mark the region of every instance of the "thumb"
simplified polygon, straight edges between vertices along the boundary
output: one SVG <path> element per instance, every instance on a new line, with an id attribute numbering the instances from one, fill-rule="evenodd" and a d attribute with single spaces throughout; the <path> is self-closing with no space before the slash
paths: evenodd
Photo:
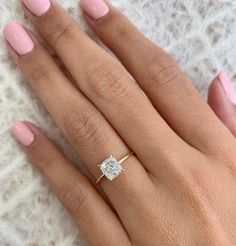
<path id="1" fill-rule="evenodd" d="M 232 83 L 231 82 L 227 74 L 223 71 L 221 71 L 218 76 L 214 79 L 209 88 L 208 101 L 209 104 L 213 110 L 220 119 L 228 128 L 234 135 L 236 138 L 236 108 L 235 104 L 236 102 L 236 98 Z"/>

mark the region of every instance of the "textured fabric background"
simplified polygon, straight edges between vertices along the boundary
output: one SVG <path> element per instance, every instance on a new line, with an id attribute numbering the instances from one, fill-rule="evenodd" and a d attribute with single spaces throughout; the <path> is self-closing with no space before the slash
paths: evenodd
<path id="1" fill-rule="evenodd" d="M 40 126 L 63 147 L 77 163 L 79 161 L 75 154 L 71 151 L 66 142 L 59 134 L 46 112 L 27 85 L 6 51 L 4 41 L 1 34 L 0 47 L 0 246 L 40 245 L 57 246 L 83 245 L 79 235 L 67 213 L 63 209 L 38 172 L 30 166 L 20 148 L 8 131 L 13 121 L 26 119 L 31 120 Z M 224 68 L 232 78 L 236 79 L 236 0 L 116 0 L 111 1 L 124 12 L 137 26 L 143 32 L 149 37 L 171 53 L 204 96 L 206 96 L 208 86 L 213 77 L 220 69 Z M 19 20 L 30 26 L 22 13 L 19 0 L 0 0 L 0 9 L 1 13 L 0 22 L 1 31 L 6 23 L 13 20 Z M 91 33 L 82 18 L 77 0 L 60 0 L 64 7 Z"/>

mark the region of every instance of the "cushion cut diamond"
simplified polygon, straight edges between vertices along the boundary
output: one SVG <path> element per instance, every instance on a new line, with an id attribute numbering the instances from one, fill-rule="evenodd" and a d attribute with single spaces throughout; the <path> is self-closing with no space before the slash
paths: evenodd
<path id="1" fill-rule="evenodd" d="M 123 168 L 117 159 L 112 156 L 111 156 L 107 159 L 100 165 L 99 166 L 102 172 L 108 179 L 112 181 L 113 180 L 121 174 L 123 170 Z"/>

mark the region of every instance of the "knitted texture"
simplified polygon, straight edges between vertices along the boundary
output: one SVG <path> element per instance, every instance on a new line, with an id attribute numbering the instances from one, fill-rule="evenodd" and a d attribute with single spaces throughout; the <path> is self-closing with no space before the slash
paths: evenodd
<path id="1" fill-rule="evenodd" d="M 41 127 L 60 145 L 73 161 L 80 163 L 79 159 L 55 127 L 51 119 L 42 105 L 31 90 L 6 51 L 4 39 L 1 34 L 0 39 L 0 150 L 0 246 L 38 245 L 43 246 L 61 246 L 84 245 L 77 230 L 71 219 L 59 202 L 37 170 L 28 163 L 25 156 L 17 142 L 12 138 L 9 129 L 14 121 L 26 119 L 32 121 Z M 123 11 L 144 34 L 171 53 L 185 72 L 205 98 L 210 81 L 223 68 L 228 72 L 231 78 L 236 78 L 236 50 L 235 46 L 236 40 L 236 0 L 129 0 L 113 0 L 114 5 Z M 23 15 L 19 0 L 0 0 L 0 8 L 1 14 L 0 23 L 1 31 L 6 23 L 13 20 L 18 20 L 33 28 Z M 77 0 L 63 0 L 62 4 L 81 24 L 94 39 L 95 37 L 83 20 Z"/>

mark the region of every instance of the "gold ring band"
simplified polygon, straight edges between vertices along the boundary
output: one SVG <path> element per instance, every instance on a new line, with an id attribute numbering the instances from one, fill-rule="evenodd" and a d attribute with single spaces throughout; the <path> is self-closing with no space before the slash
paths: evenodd
<path id="1" fill-rule="evenodd" d="M 111 155 L 109 158 L 102 162 L 102 164 L 98 165 L 103 174 L 97 179 L 96 184 L 99 184 L 102 180 L 102 179 L 106 177 L 107 178 L 111 181 L 112 181 L 120 175 L 124 170 L 121 164 L 125 162 L 130 156 L 134 155 L 134 152 L 130 152 L 130 153 L 122 158 L 123 159 L 118 160 L 114 157 Z"/>

